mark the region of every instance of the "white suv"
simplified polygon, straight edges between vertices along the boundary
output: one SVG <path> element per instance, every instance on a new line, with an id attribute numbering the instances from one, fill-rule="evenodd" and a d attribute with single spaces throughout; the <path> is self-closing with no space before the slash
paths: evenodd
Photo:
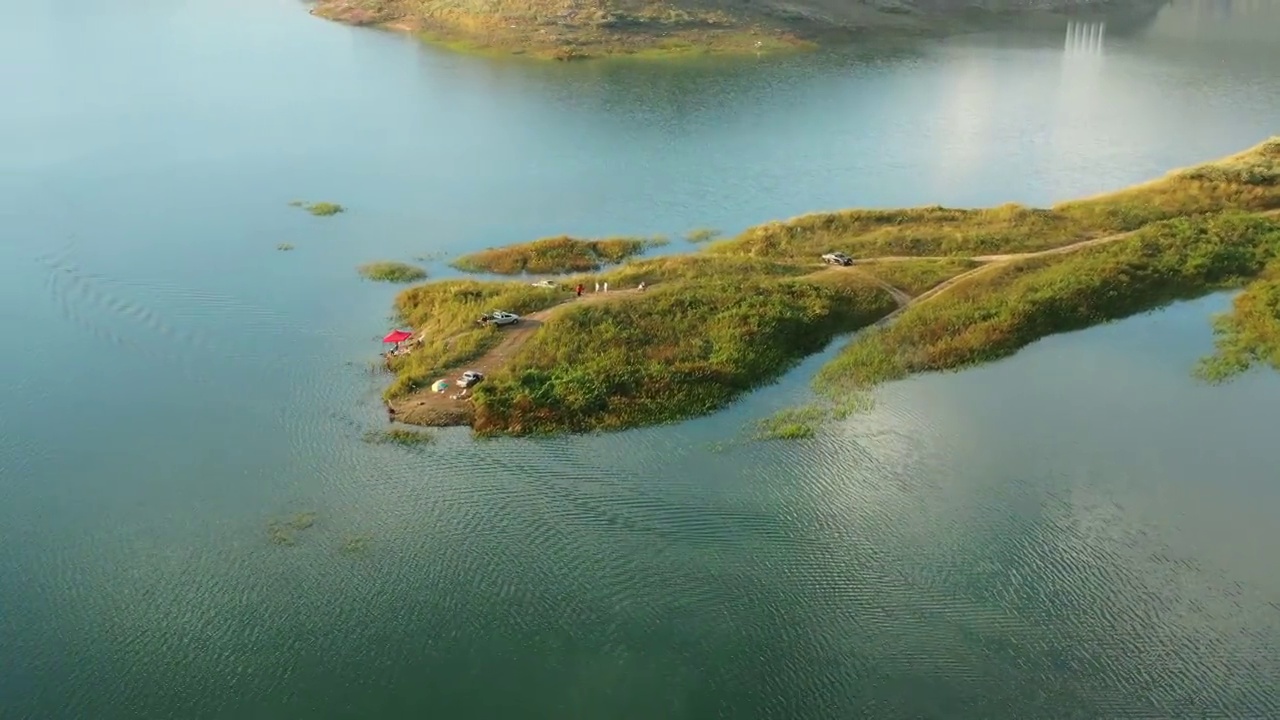
<path id="1" fill-rule="evenodd" d="M 492 324 L 499 326 L 518 323 L 520 319 L 518 315 L 509 312 L 496 310 L 489 314 L 489 319 Z"/>
<path id="2" fill-rule="evenodd" d="M 825 263 L 834 265 L 849 266 L 853 264 L 853 259 L 843 253 L 836 252 L 822 255 L 822 259 Z"/>

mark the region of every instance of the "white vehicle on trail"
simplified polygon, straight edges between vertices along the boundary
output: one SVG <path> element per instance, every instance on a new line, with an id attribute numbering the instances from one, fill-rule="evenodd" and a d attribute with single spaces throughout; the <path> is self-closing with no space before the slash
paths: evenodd
<path id="1" fill-rule="evenodd" d="M 517 314 L 504 311 L 496 310 L 489 314 L 489 322 L 499 326 L 518 323 L 520 318 Z"/>

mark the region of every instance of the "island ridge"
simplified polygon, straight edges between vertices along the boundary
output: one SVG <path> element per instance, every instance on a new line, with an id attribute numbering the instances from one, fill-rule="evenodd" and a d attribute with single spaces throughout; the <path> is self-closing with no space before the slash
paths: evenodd
<path id="1" fill-rule="evenodd" d="M 1244 287 L 1232 315 L 1218 323 L 1220 353 L 1199 368 L 1204 377 L 1219 381 L 1260 361 L 1280 366 L 1280 138 L 1273 138 L 1248 151 L 1117 192 L 1042 209 L 1011 205 L 982 209 L 919 208 L 818 213 L 758 226 L 689 254 L 636 259 L 590 274 L 562 276 L 547 288 L 520 281 L 443 280 L 406 289 L 396 298 L 396 310 L 422 341 L 412 350 L 388 361 L 396 377 L 385 395 L 395 420 L 418 425 L 469 425 L 482 435 L 612 430 L 669 422 L 713 412 L 754 388 L 770 382 L 839 335 L 862 329 L 815 377 L 815 388 L 826 401 L 823 412 L 841 415 L 865 387 L 918 372 L 954 369 L 1007 356 L 1041 337 L 1108 321 L 1223 288 Z M 467 400 L 431 392 L 428 386 L 470 368 L 487 374 Z M 502 328 L 477 326 L 476 317 L 497 308 L 525 316 L 519 325 Z M 850 267 L 823 266 L 820 255 L 837 250 L 857 259 Z M 609 292 L 572 293 L 578 284 L 608 283 Z M 526 260 L 536 243 L 513 247 L 509 252 Z M 532 258 L 544 271 L 563 270 L 545 258 Z"/>

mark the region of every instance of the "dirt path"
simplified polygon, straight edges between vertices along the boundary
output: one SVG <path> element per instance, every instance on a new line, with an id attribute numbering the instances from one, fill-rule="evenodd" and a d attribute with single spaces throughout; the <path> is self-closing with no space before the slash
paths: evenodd
<path id="1" fill-rule="evenodd" d="M 845 269 L 854 272 L 879 286 L 891 295 L 900 310 L 906 307 L 913 299 L 910 294 L 896 287 L 866 271 L 866 270 L 855 265 Z M 830 270 L 840 271 L 836 267 Z"/>

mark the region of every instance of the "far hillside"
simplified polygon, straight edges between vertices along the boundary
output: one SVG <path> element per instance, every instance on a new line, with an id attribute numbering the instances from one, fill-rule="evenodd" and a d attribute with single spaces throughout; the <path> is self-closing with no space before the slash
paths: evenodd
<path id="1" fill-rule="evenodd" d="M 615 55 L 654 57 L 708 53 L 747 54 L 810 48 L 819 43 L 864 42 L 873 36 L 907 36 L 971 31 L 1011 25 L 1047 29 L 1065 28 L 1068 17 L 1114 15 L 1118 22 L 1113 31 L 1154 16 L 1165 0 L 795 0 L 532 0 L 321 0 L 314 13 L 349 24 L 378 26 L 411 33 L 467 51 L 520 54 L 563 60 Z"/>

